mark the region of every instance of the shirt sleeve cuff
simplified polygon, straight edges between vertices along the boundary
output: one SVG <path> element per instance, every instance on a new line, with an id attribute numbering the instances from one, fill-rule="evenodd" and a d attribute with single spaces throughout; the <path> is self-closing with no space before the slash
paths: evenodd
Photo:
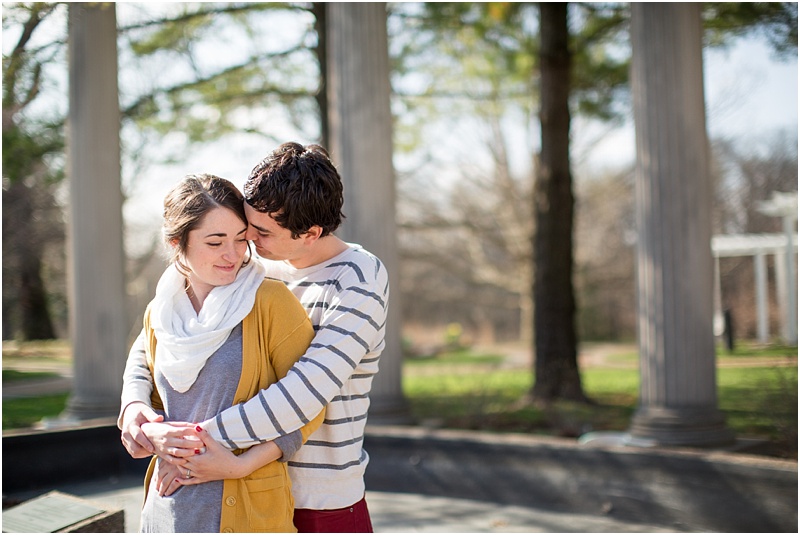
<path id="1" fill-rule="evenodd" d="M 277 460 L 280 462 L 287 462 L 299 449 L 302 445 L 302 432 L 298 429 L 289 434 L 278 437 L 274 439 L 275 444 L 282 450 L 282 456 Z"/>

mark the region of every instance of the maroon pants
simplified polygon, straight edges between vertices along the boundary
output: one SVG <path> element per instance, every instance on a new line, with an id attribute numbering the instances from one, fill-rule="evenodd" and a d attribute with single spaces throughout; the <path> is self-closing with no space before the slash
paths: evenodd
<path id="1" fill-rule="evenodd" d="M 373 530 L 365 498 L 363 498 L 358 502 L 342 509 L 328 510 L 294 509 L 294 524 L 299 533 L 372 533 Z"/>

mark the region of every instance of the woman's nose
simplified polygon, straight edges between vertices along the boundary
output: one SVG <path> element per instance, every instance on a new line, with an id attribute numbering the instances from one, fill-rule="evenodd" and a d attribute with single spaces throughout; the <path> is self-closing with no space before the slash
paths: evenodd
<path id="1" fill-rule="evenodd" d="M 235 243 L 230 243 L 225 249 L 223 253 L 223 257 L 227 260 L 231 261 L 235 260 L 238 256 L 238 252 Z"/>

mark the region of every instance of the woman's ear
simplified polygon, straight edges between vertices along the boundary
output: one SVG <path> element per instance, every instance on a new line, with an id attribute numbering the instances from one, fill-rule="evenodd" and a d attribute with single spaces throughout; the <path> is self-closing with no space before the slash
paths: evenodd
<path id="1" fill-rule="evenodd" d="M 174 238 L 169 240 L 168 244 L 170 248 L 170 257 L 178 262 L 183 257 L 183 253 L 180 249 L 180 241 L 178 238 Z"/>

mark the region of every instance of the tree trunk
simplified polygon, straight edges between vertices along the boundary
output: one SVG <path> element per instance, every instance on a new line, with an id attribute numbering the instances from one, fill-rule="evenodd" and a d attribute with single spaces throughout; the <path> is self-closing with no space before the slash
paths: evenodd
<path id="1" fill-rule="evenodd" d="M 532 392 L 533 401 L 548 401 L 559 399 L 587 401 L 582 389 L 577 362 L 577 344 L 574 320 L 576 306 L 572 284 L 573 262 L 573 198 L 570 168 L 569 141 L 570 118 L 569 103 L 571 58 L 570 54 L 566 3 L 540 3 L 541 55 L 541 111 L 542 147 L 534 194 L 535 228 L 533 252 L 534 256 L 534 322 L 535 382 Z"/>
<path id="2" fill-rule="evenodd" d="M 18 338 L 26 340 L 52 339 L 56 337 L 47 303 L 47 291 L 41 275 L 43 245 L 41 236 L 37 234 L 35 221 L 30 220 L 31 214 L 35 213 L 33 197 L 34 193 L 21 179 L 11 183 L 8 189 L 3 192 L 3 237 L 4 263 L 14 267 L 13 271 L 4 269 L 4 276 L 11 276 L 13 283 L 5 285 L 5 290 L 13 292 L 11 296 L 4 296 L 4 305 L 9 304 L 9 309 L 14 311 L 9 322 L 4 321 L 3 338 Z"/>
<path id="3" fill-rule="evenodd" d="M 29 257 L 22 259 L 24 266 L 22 270 L 19 291 L 19 298 L 21 313 L 21 330 L 24 340 L 44 340 L 56 338 L 47 304 L 47 293 L 41 274 L 41 259 L 34 254 Z"/>

